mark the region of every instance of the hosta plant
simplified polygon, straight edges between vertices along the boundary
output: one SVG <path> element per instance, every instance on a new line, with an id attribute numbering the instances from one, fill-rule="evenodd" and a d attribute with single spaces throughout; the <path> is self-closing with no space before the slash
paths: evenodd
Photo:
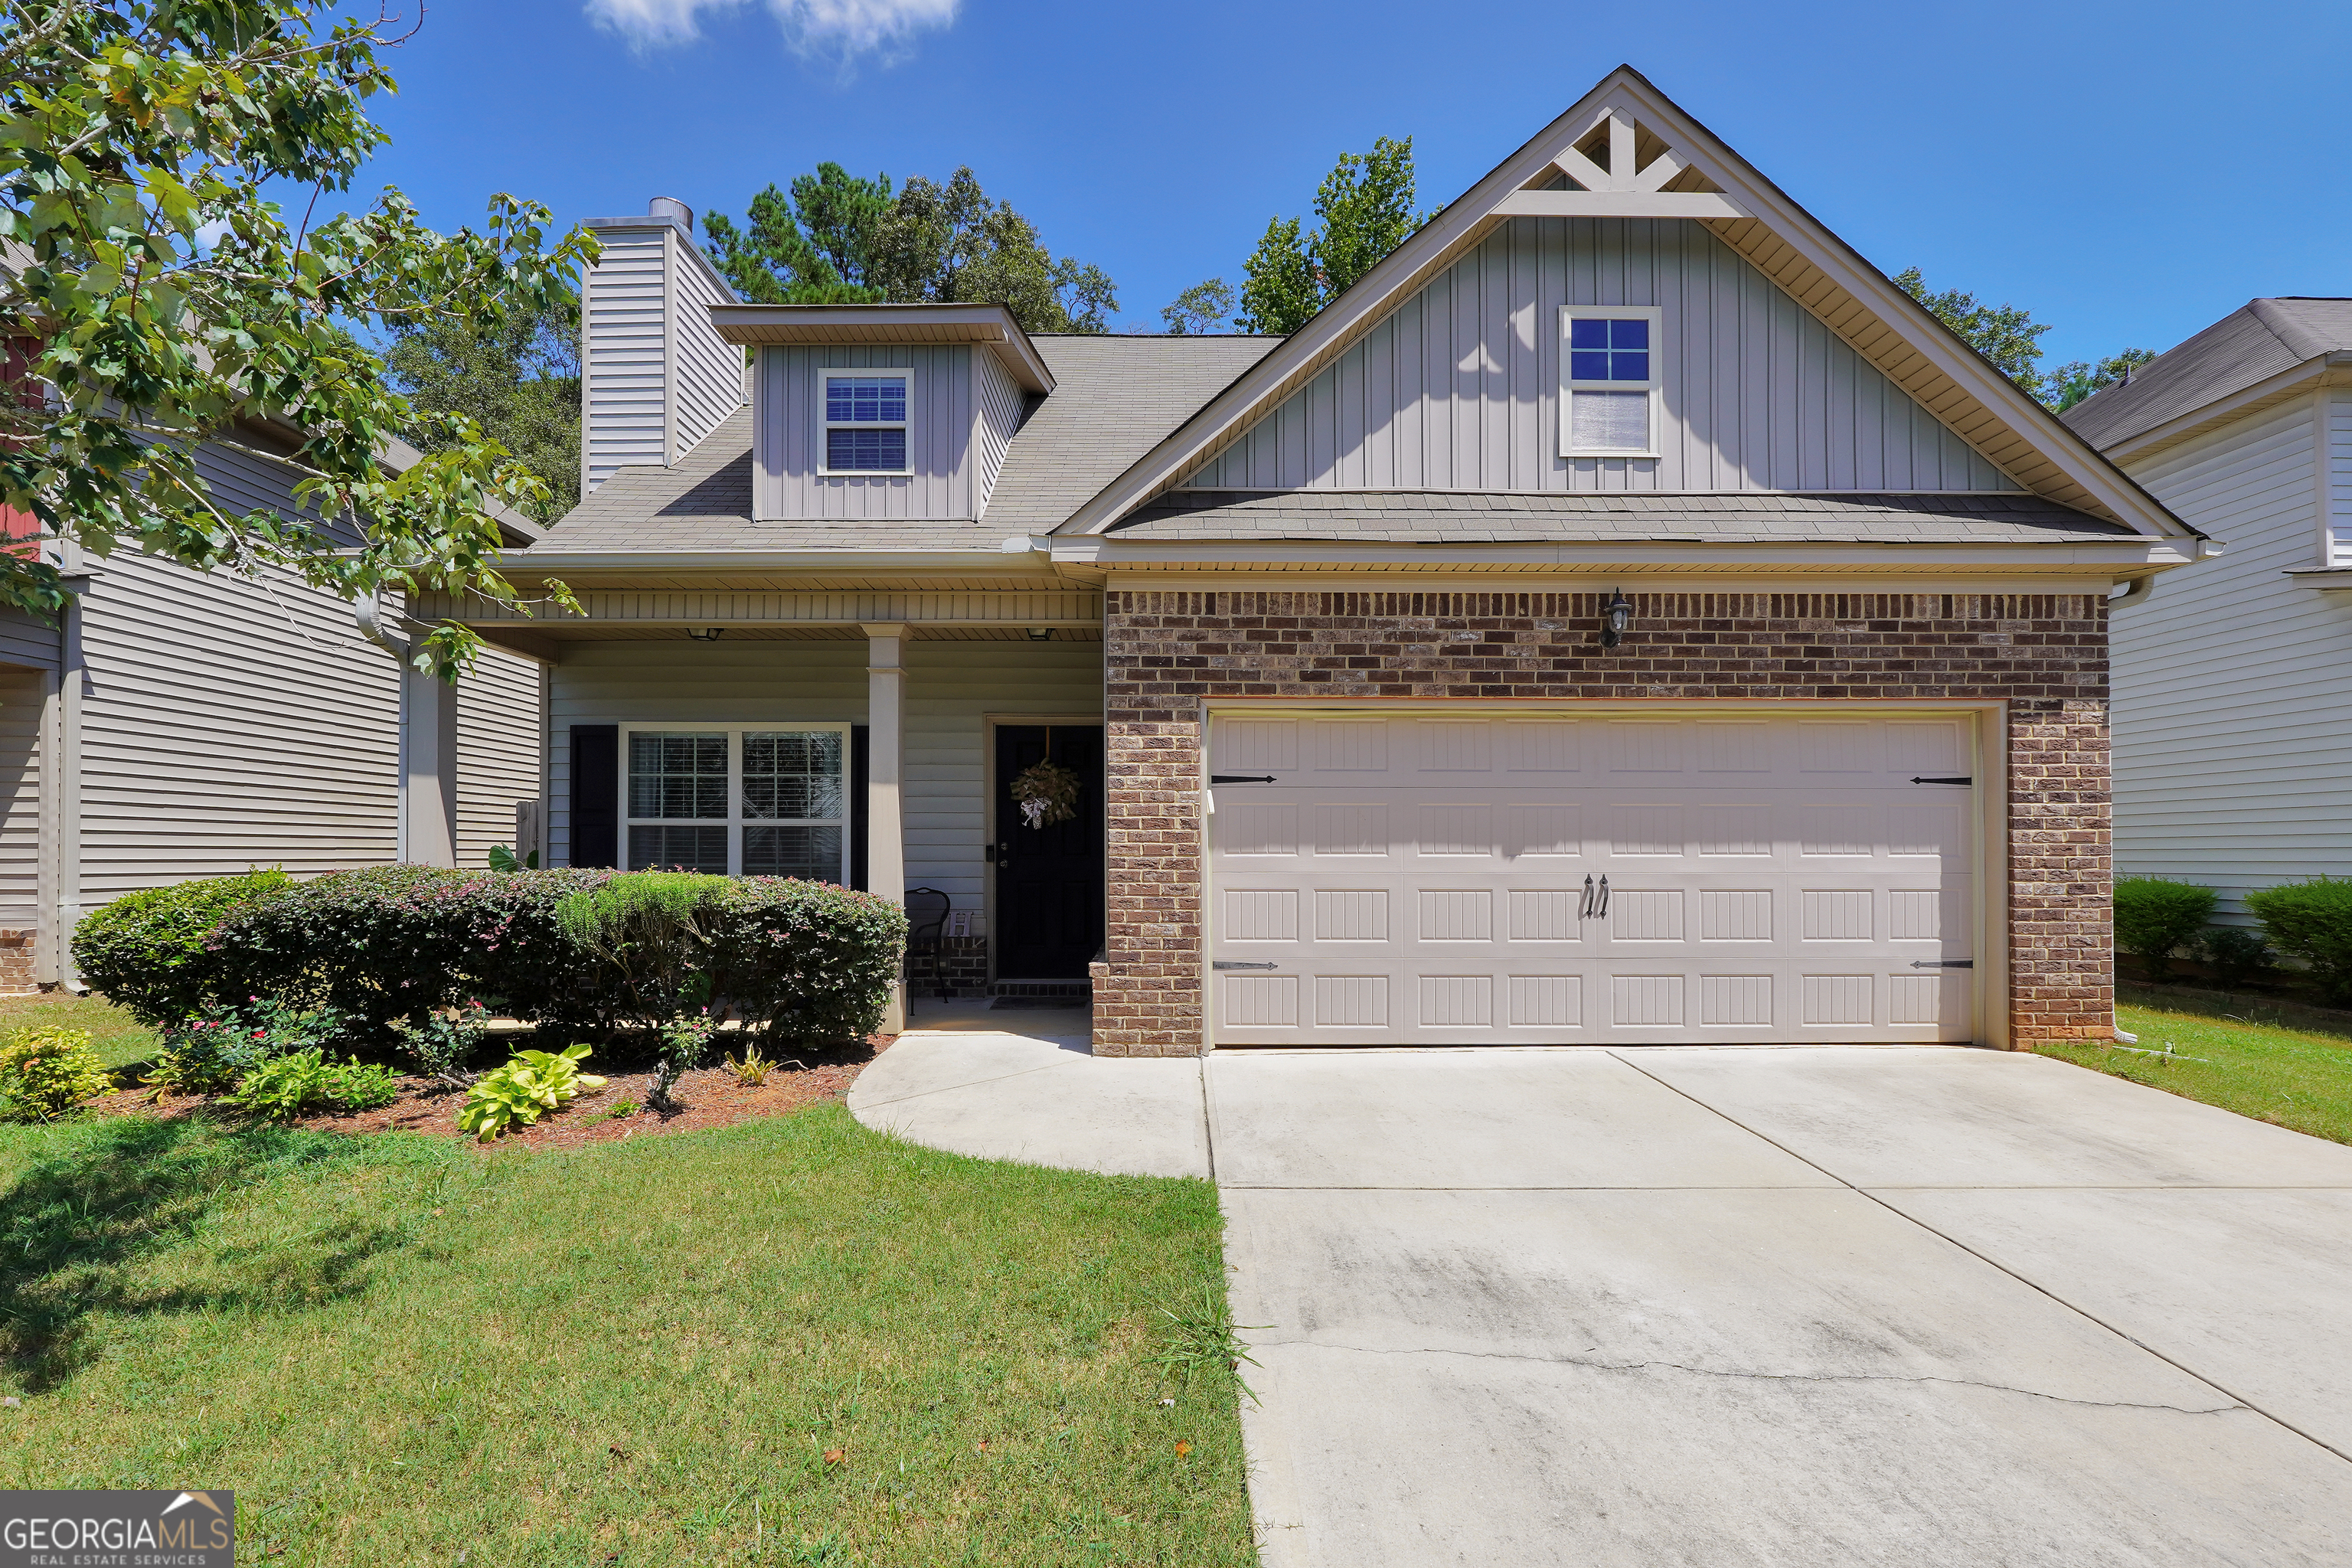
<path id="1" fill-rule="evenodd" d="M 591 1054 L 589 1046 L 578 1043 L 559 1053 L 528 1048 L 474 1083 L 457 1117 L 458 1126 L 486 1142 L 517 1128 L 532 1125 L 545 1113 L 560 1107 L 585 1089 L 604 1087 L 606 1079 L 580 1072 L 577 1065 Z"/>
<path id="2" fill-rule="evenodd" d="M 398 1097 L 397 1077 L 391 1068 L 350 1058 L 341 1064 L 328 1060 L 323 1051 L 315 1047 L 272 1058 L 249 1071 L 227 1099 L 238 1108 L 272 1120 L 290 1120 L 308 1111 L 325 1110 L 344 1113 L 381 1108 Z"/>

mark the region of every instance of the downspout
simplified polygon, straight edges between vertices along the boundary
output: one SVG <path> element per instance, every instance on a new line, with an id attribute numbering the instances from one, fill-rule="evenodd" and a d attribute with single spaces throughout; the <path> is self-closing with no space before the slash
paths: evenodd
<path id="1" fill-rule="evenodd" d="M 2105 602 L 2108 612 L 2112 614 L 2115 610 L 2147 599 L 2152 592 L 2155 577 L 2150 574 L 2131 580 L 2125 585 L 2125 592 L 2107 598 Z M 2137 1036 L 2123 1029 L 2111 1016 L 2111 1032 L 2117 1042 L 2129 1046 L 2137 1044 Z"/>
<path id="2" fill-rule="evenodd" d="M 378 594 L 373 590 L 352 604 L 355 626 L 361 637 L 393 654 L 396 661 L 397 736 L 395 772 L 395 862 L 405 865 L 409 859 L 409 817 L 408 800 L 411 721 L 408 670 L 412 644 L 387 630 Z"/>

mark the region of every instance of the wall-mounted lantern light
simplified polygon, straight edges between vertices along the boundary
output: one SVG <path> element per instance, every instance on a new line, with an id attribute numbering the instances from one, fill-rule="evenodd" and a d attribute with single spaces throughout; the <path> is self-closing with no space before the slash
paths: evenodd
<path id="1" fill-rule="evenodd" d="M 1045 641 L 1051 639 L 1051 627 L 1032 626 L 1025 629 L 1029 639 L 1034 641 Z"/>
<path id="2" fill-rule="evenodd" d="M 1633 604 L 1618 590 L 1612 590 L 1612 597 L 1601 605 L 1600 640 L 1603 647 L 1613 647 L 1621 642 L 1633 619 Z"/>
<path id="3" fill-rule="evenodd" d="M 692 639 L 701 641 L 716 641 L 721 635 L 724 628 L 714 626 L 688 627 L 687 635 Z"/>

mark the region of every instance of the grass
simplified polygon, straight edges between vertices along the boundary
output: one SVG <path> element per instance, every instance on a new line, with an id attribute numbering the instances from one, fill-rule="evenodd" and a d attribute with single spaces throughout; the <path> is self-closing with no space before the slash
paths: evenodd
<path id="1" fill-rule="evenodd" d="M 155 1051 L 153 1033 L 120 1008 L 93 994 L 79 996 L 61 992 L 34 995 L 0 997 L 0 1034 L 19 1029 L 60 1026 L 89 1031 L 95 1050 L 109 1068 L 116 1068 L 150 1060 Z"/>
<path id="2" fill-rule="evenodd" d="M 2037 1048 L 2041 1053 L 2315 1136 L 2352 1144 L 2352 1017 L 2301 1005 L 2171 987 L 2162 988 L 2118 986 L 2116 1017 L 2122 1028 L 2138 1036 L 2141 1051 L 2173 1049 L 2175 1059 L 2090 1044 L 2053 1043 Z"/>
<path id="3" fill-rule="evenodd" d="M 237 1491 L 241 1555 L 287 1563 L 662 1564 L 1251 1564 L 1234 1378 L 1203 1355 L 1224 1333 L 1219 1212 L 1206 1182 L 1087 1176 L 929 1152 L 869 1131 L 831 1105 L 736 1127 L 534 1155 L 402 1134 L 360 1137 L 205 1122 L 114 1119 L 0 1131 L 0 1348 L 16 1407 L 0 1407 L 0 1488 L 218 1487 Z"/>

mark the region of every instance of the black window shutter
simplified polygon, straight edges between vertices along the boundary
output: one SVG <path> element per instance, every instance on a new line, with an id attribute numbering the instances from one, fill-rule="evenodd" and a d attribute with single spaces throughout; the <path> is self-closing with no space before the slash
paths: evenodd
<path id="1" fill-rule="evenodd" d="M 867 890 L 869 878 L 867 789 L 869 784 L 870 733 L 869 726 L 852 726 L 848 810 L 851 836 L 851 887 L 860 890 Z"/>
<path id="2" fill-rule="evenodd" d="M 616 868 L 619 833 L 618 725 L 575 725 L 571 726 L 570 815 L 570 865 L 576 868 Z"/>

